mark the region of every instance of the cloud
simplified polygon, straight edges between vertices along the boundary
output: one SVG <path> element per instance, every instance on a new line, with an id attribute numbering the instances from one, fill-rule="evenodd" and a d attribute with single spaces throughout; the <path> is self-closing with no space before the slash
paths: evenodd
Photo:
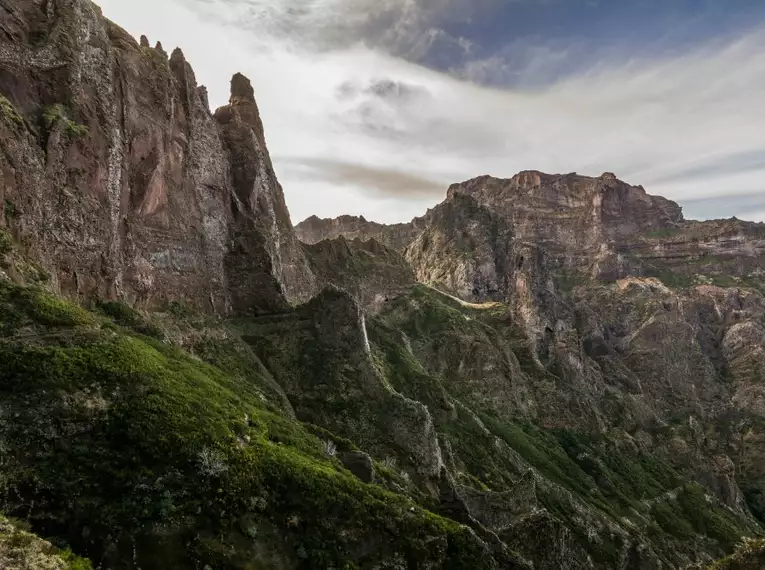
<path id="1" fill-rule="evenodd" d="M 106 14 L 136 35 L 144 33 L 167 46 L 181 45 L 216 106 L 225 103 L 230 75 L 240 70 L 252 79 L 265 124 L 269 146 L 295 222 L 315 213 L 323 218 L 348 213 L 387 222 L 411 220 L 440 199 L 436 186 L 443 182 L 442 197 L 449 183 L 485 174 L 506 177 L 525 169 L 598 175 L 610 170 L 627 181 L 682 203 L 703 199 L 727 199 L 731 207 L 725 210 L 746 220 L 763 208 L 748 207 L 742 197 L 765 194 L 765 165 L 760 158 L 765 142 L 761 108 L 765 95 L 765 26 L 725 41 L 713 39 L 684 52 L 660 57 L 626 58 L 599 52 L 588 67 L 552 80 L 554 70 L 580 48 L 563 54 L 558 43 L 541 40 L 523 56 L 534 89 L 491 88 L 399 57 L 414 46 L 413 39 L 424 30 L 445 30 L 455 21 L 467 22 L 475 15 L 470 3 L 457 0 L 179 0 L 100 0 Z M 476 63 L 476 68 L 501 67 L 507 56 L 492 62 Z M 688 212 L 714 217 L 718 209 L 692 209 Z M 460 35 L 445 33 L 454 42 Z M 468 41 L 460 49 L 471 51 Z"/>
<path id="2" fill-rule="evenodd" d="M 444 25 L 469 21 L 472 16 L 496 4 L 501 0 L 233 0 L 191 0 L 190 5 L 206 19 L 228 26 L 249 30 L 256 34 L 278 37 L 281 41 L 320 50 L 342 49 L 361 42 L 374 49 L 382 49 L 390 54 L 413 60 L 423 59 L 436 48 L 463 51 L 469 47 L 462 38 L 452 36 L 443 29 Z"/>
<path id="3" fill-rule="evenodd" d="M 379 168 L 373 165 L 366 165 L 322 158 L 294 160 L 286 161 L 286 170 L 300 176 L 317 178 L 333 184 L 361 190 L 362 194 L 385 199 L 412 199 L 425 198 L 434 202 L 443 197 L 445 184 L 443 180 L 431 179 L 393 169 Z"/>
<path id="4" fill-rule="evenodd" d="M 722 197 L 717 197 L 687 200 L 684 204 L 686 214 L 692 218 L 725 218 L 735 216 L 753 221 L 760 221 L 765 222 L 765 193 L 761 192 L 754 194 L 733 194 Z"/>

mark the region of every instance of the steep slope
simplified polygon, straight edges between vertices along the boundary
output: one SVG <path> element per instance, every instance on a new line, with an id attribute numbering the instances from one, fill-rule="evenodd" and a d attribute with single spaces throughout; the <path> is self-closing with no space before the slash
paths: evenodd
<path id="1" fill-rule="evenodd" d="M 599 178 L 526 172 L 508 180 L 483 177 L 450 187 L 446 201 L 410 223 L 389 227 L 346 216 L 337 222 L 309 219 L 294 230 L 271 162 L 251 83 L 239 74 L 232 79 L 230 103 L 213 113 L 182 54 L 135 41 L 86 0 L 0 1 L 0 511 L 28 522 L 36 534 L 107 569 L 214 568 L 294 568 L 647 569 L 702 567 L 733 551 L 742 537 L 761 534 L 765 511 L 765 428 L 762 387 L 765 364 L 765 301 L 762 293 L 763 227 L 738 221 L 686 222 L 677 205 L 606 175 Z"/>
<path id="2" fill-rule="evenodd" d="M 401 251 L 409 244 L 421 229 L 424 221 L 422 218 L 416 218 L 410 223 L 387 225 L 367 221 L 363 216 L 343 216 L 333 219 L 322 219 L 312 216 L 295 226 L 297 237 L 304 243 L 311 245 L 327 240 L 332 240 L 340 236 L 350 239 L 359 239 L 363 241 L 373 239 L 390 248 Z"/>
<path id="3" fill-rule="evenodd" d="M 145 37 L 140 44 L 102 16 L 99 9 L 87 0 L 24 1 L 2 0 L 0 14 L 0 201 L 0 222 L 49 273 L 55 290 L 87 301 L 99 296 L 118 296 L 147 307 L 160 307 L 169 300 L 180 299 L 219 313 L 306 301 L 317 288 L 293 233 L 283 196 L 272 169 L 251 87 L 243 77 L 234 77 L 231 104 L 211 116 L 204 87 L 198 87 L 193 72 L 179 49 L 169 57 L 159 44 L 151 49 Z"/>
<path id="4" fill-rule="evenodd" d="M 306 255 L 314 272 L 323 282 L 335 285 L 349 292 L 368 310 L 374 312 L 378 310 L 386 303 L 407 291 L 415 284 L 414 273 L 402 255 L 372 239 L 362 242 L 358 237 L 350 241 L 342 236 L 332 240 L 324 240 L 312 245 L 304 245 Z"/>
<path id="5" fill-rule="evenodd" d="M 114 324 L 106 315 L 91 313 L 38 291 L 2 283 L 0 289 L 2 312 L 0 339 L 2 409 L 0 435 L 2 449 L 0 500 L 5 511 L 28 520 L 43 535 L 64 541 L 105 568 L 253 568 L 342 567 L 350 562 L 364 567 L 407 560 L 456 568 L 495 568 L 486 546 L 468 528 L 430 513 L 406 497 L 360 481 L 344 469 L 327 443 L 334 436 L 322 431 L 323 442 L 289 417 L 268 395 L 268 379 L 235 374 L 229 356 L 218 361 L 229 369 L 227 373 L 157 339 Z M 121 322 L 141 322 L 127 307 L 110 304 L 103 309 Z"/>
<path id="6" fill-rule="evenodd" d="M 587 506 L 560 508 L 548 493 L 544 506 L 571 530 L 598 537 L 597 524 L 582 525 L 571 518 L 571 512 L 620 513 L 621 501 L 639 499 L 653 521 L 636 538 L 637 509 L 615 519 L 626 536 L 673 568 L 711 560 L 709 555 L 732 548 L 743 533 L 758 532 L 752 513 L 764 521 L 760 387 L 765 374 L 763 242 L 765 225 L 737 221 L 685 222 L 677 205 L 606 175 L 599 178 L 526 172 L 508 180 L 483 177 L 450 187 L 446 201 L 428 212 L 415 238 L 403 251 L 418 280 L 444 292 L 420 288 L 384 308 L 370 325 L 370 341 L 400 355 L 388 369 L 396 390 L 435 409 L 468 409 L 490 433 L 524 433 L 519 449 L 534 467 L 545 466 L 541 481 L 559 483 Z M 514 472 L 507 462 L 490 461 L 480 451 L 490 446 L 462 443 L 453 468 L 505 493 L 517 483 L 500 479 Z M 590 543 L 579 544 L 596 566 L 613 567 L 638 563 L 607 555 Z M 557 474 L 574 472 L 569 459 L 595 480 L 604 498 L 595 498 L 581 485 Z M 573 562 L 552 562 L 520 546 L 520 550 L 545 567 L 578 567 Z M 422 372 L 400 377 L 404 361 Z M 519 423 L 549 434 L 530 438 Z M 718 506 L 718 515 L 700 515 L 704 504 Z M 436 430 L 445 438 L 449 428 L 435 415 Z M 696 531 L 708 537 L 698 542 L 691 538 Z M 610 472 L 619 462 L 628 472 Z M 659 462 L 642 471 L 646 459 Z"/>

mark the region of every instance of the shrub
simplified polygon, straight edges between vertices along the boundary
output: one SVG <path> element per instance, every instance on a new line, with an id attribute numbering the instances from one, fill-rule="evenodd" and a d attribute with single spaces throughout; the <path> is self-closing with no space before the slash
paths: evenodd
<path id="1" fill-rule="evenodd" d="M 11 102 L 7 98 L 0 94 L 0 118 L 6 119 L 14 128 L 24 128 L 24 119 Z"/>
<path id="2" fill-rule="evenodd" d="M 0 256 L 10 253 L 14 247 L 14 243 L 12 237 L 6 232 L 0 229 Z"/>
<path id="3" fill-rule="evenodd" d="M 64 126 L 64 132 L 70 139 L 76 139 L 86 137 L 89 131 L 87 126 L 74 122 L 68 117 L 66 109 L 62 104 L 55 104 L 46 108 L 43 113 L 43 122 L 46 130 L 51 131 L 59 122 L 63 122 Z"/>

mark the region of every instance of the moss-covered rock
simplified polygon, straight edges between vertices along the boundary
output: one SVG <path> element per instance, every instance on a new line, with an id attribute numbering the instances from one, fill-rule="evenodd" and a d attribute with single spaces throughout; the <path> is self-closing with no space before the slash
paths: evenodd
<path id="1" fill-rule="evenodd" d="M 61 550 L 50 543 L 29 532 L 26 524 L 20 521 L 12 521 L 0 514 L 0 567 L 4 570 L 93 570 L 90 562 L 75 555 L 69 550 Z"/>
<path id="2" fill-rule="evenodd" d="M 765 567 L 765 540 L 748 539 L 744 541 L 734 554 L 719 561 L 710 566 L 707 570 L 760 570 Z"/>
<path id="3" fill-rule="evenodd" d="M 321 441 L 289 418 L 273 411 L 242 382 L 168 344 L 114 325 L 112 321 L 35 290 L 5 285 L 3 291 L 3 328 L 0 340 L 2 412 L 0 419 L 0 440 L 4 451 L 0 465 L 0 494 L 5 512 L 26 518 L 42 535 L 70 543 L 74 549 L 113 568 L 219 567 L 248 569 L 254 561 L 267 567 L 366 567 L 385 560 L 436 561 L 453 568 L 491 568 L 495 565 L 485 545 L 466 527 L 433 514 L 404 497 L 358 480 L 327 452 Z"/>

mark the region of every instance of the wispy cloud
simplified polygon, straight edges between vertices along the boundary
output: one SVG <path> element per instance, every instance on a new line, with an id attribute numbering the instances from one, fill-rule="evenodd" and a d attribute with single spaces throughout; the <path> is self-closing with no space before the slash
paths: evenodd
<path id="1" fill-rule="evenodd" d="M 477 4 L 453 0 L 192 0 L 99 0 L 107 15 L 137 35 L 143 32 L 167 46 L 181 45 L 201 81 L 209 85 L 212 104 L 225 103 L 230 75 L 239 70 L 252 78 L 264 120 L 269 145 L 295 221 L 316 213 L 323 217 L 349 213 L 383 221 L 407 221 L 443 197 L 448 183 L 486 174 L 509 176 L 524 168 L 595 175 L 612 170 L 625 180 L 678 201 L 709 199 L 730 200 L 729 212 L 747 220 L 762 216 L 740 197 L 765 194 L 765 130 L 761 113 L 765 94 L 765 26 L 730 40 L 712 40 L 683 53 L 657 58 L 627 59 L 602 53 L 585 69 L 531 91 L 491 88 L 413 63 L 417 37 L 430 31 L 437 38 L 422 41 L 445 41 L 469 52 L 470 41 L 444 31 L 445 19 L 469 21 Z M 546 77 L 578 48 L 540 42 L 525 63 L 524 73 Z M 495 61 L 476 61 L 471 78 L 494 73 L 509 61 L 499 56 Z"/>
<path id="2" fill-rule="evenodd" d="M 446 183 L 442 180 L 426 178 L 394 169 L 387 169 L 374 166 L 323 158 L 301 158 L 286 161 L 286 171 L 298 177 L 312 177 L 341 186 L 350 186 L 364 188 L 364 193 L 373 196 L 377 194 L 380 198 L 411 199 L 424 198 L 431 201 L 437 200 L 442 194 Z"/>

